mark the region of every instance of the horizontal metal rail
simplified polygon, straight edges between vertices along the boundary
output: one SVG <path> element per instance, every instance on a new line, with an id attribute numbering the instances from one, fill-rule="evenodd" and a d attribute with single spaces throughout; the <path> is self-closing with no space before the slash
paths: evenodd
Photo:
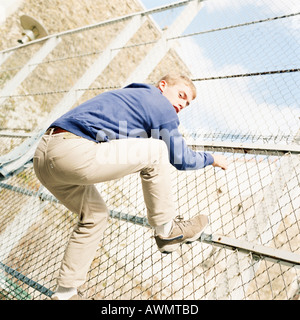
<path id="1" fill-rule="evenodd" d="M 209 234 L 203 233 L 199 239 L 199 241 L 212 245 L 221 247 L 232 250 L 237 250 L 240 252 L 248 254 L 252 254 L 253 258 L 257 260 L 263 258 L 270 261 L 283 264 L 294 267 L 295 266 L 300 268 L 300 255 L 295 253 L 285 251 L 256 244 L 246 241 L 238 239 L 230 238 L 222 235 L 216 234 Z M 146 218 L 123 213 L 121 212 L 111 211 L 110 216 L 115 218 L 136 224 L 146 227 L 150 227 L 151 228 Z"/>
<path id="2" fill-rule="evenodd" d="M 0 263 L 0 269 L 1 269 L 10 275 L 26 284 L 30 287 L 44 294 L 49 297 L 51 297 L 53 293 L 51 290 L 43 286 L 37 282 L 23 275 L 23 274 L 16 270 L 12 268 L 1 262 Z"/>
<path id="3" fill-rule="evenodd" d="M 6 273 L 19 280 L 38 291 L 47 296 L 51 297 L 53 293 L 54 292 L 44 286 L 33 280 L 24 275 L 18 271 L 8 266 L 1 262 L 0 263 L 0 269 L 1 269 L 6 272 Z"/>
<path id="4" fill-rule="evenodd" d="M 219 141 L 215 140 L 213 141 L 205 141 L 189 142 L 187 143 L 189 147 L 196 149 L 202 148 L 215 150 L 217 149 L 223 151 L 227 149 L 235 150 L 236 152 L 249 153 L 259 151 L 264 152 L 262 151 L 275 152 L 277 155 L 287 153 L 300 154 L 300 145 L 294 144 L 283 144 L 263 143 L 257 144 L 259 143 L 236 142 L 230 141 Z M 32 137 L 32 133 L 22 132 L 16 133 L 18 132 L 0 132 L 0 138 L 28 138 Z"/>
<path id="5" fill-rule="evenodd" d="M 237 250 L 242 253 L 251 254 L 255 260 L 265 259 L 276 263 L 280 263 L 288 266 L 300 268 L 300 255 L 295 253 L 268 247 L 261 245 L 256 244 L 246 241 L 239 239 L 230 238 L 222 235 L 214 234 L 207 234 L 203 233 L 200 238 L 200 241 L 209 244 L 232 250 Z"/>
<path id="6" fill-rule="evenodd" d="M 288 15 L 277 16 L 269 18 L 258 20 L 252 21 L 234 25 L 223 27 L 217 28 L 201 31 L 195 32 L 181 36 L 179 37 L 181 38 L 194 36 L 206 34 L 214 32 L 222 31 L 241 27 L 248 26 L 261 23 L 269 22 L 273 21 L 278 20 L 295 17 L 295 16 L 300 15 L 300 12 L 295 12 L 297 13 L 286 14 Z M 178 39 L 175 37 L 171 39 Z"/>
<path id="7" fill-rule="evenodd" d="M 226 141 L 200 141 L 202 142 L 188 143 L 189 146 L 195 149 L 203 148 L 208 149 L 224 151 L 224 149 L 230 149 L 230 151 L 234 150 L 236 152 L 246 153 L 266 152 L 272 152 L 277 155 L 287 153 L 300 154 L 300 145 L 292 144 L 280 144 L 260 143 L 262 144 L 245 143 Z"/>
<path id="8" fill-rule="evenodd" d="M 17 133 L 18 132 L 13 132 L 9 131 L 11 132 L 4 132 L 0 133 L 0 137 L 13 138 L 28 138 L 32 136 L 32 133 L 25 132 L 21 132 Z"/>
<path id="9" fill-rule="evenodd" d="M 31 295 L 26 292 L 28 291 L 23 290 L 20 286 L 11 279 L 8 277 L 3 275 L 4 271 L 2 271 L 1 273 L 0 271 L 0 298 L 2 298 L 1 296 L 2 296 L 6 299 L 15 298 L 19 300 L 31 300 Z"/>
<path id="10" fill-rule="evenodd" d="M 199 82 L 199 81 L 218 80 L 234 78 L 250 77 L 259 76 L 269 75 L 280 74 L 289 73 L 300 72 L 300 68 L 293 68 L 289 69 L 273 70 L 267 71 L 255 72 L 251 73 L 235 74 L 230 75 L 218 76 L 202 78 L 192 79 L 192 81 Z"/>

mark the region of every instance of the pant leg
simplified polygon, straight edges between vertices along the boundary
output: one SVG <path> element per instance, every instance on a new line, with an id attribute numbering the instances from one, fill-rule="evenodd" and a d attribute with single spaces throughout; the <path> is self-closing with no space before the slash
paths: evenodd
<path id="1" fill-rule="evenodd" d="M 52 152 L 48 158 L 48 147 L 51 137 L 44 137 L 35 153 L 34 160 L 34 169 L 37 176 L 44 186 L 63 204 L 70 210 L 78 215 L 78 222 L 73 231 L 69 240 L 61 265 L 57 281 L 58 285 L 65 287 L 77 287 L 83 284 L 90 266 L 107 223 L 108 214 L 108 210 L 104 201 L 94 185 L 78 185 L 67 183 L 68 181 L 61 182 L 51 171 L 54 169 L 53 163 Z M 72 141 L 69 141 L 70 148 L 72 149 Z"/>
<path id="2" fill-rule="evenodd" d="M 86 186 L 78 186 L 72 188 L 74 199 L 78 199 L 78 206 L 80 209 L 78 222 L 73 231 L 65 251 L 57 281 L 58 285 L 65 287 L 78 287 L 84 283 L 86 278 L 87 273 L 95 255 L 97 248 L 107 224 L 108 211 L 105 203 L 94 185 L 88 185 Z"/>
<path id="3" fill-rule="evenodd" d="M 97 183 L 120 178 L 131 173 L 140 172 L 149 223 L 153 226 L 164 224 L 172 219 L 175 215 L 174 202 L 172 201 L 168 154 L 167 147 L 163 141 L 151 139 L 137 139 L 115 140 L 111 142 L 98 144 L 84 139 L 63 139 L 58 135 L 53 136 L 44 136 L 37 149 L 34 158 L 34 168 L 37 176 L 45 187 L 68 208 L 79 215 L 79 221 L 70 238 L 62 263 L 58 280 L 59 285 L 67 287 L 78 286 L 84 283 L 86 274 L 95 254 L 98 243 L 106 226 L 107 210 L 105 203 L 94 186 Z"/>
<path id="4" fill-rule="evenodd" d="M 172 192 L 170 171 L 171 167 L 169 160 L 168 150 L 165 142 L 155 139 L 147 139 L 131 138 L 133 139 L 114 140 L 108 143 L 95 143 L 85 139 L 75 140 L 71 146 L 69 146 L 71 140 L 67 140 L 58 147 L 59 155 L 56 155 L 57 150 L 53 151 L 51 147 L 48 153 L 48 157 L 52 165 L 52 171 L 60 183 L 67 182 L 71 184 L 81 184 L 85 185 L 92 184 L 118 179 L 130 174 L 140 172 L 145 203 L 146 205 L 149 224 L 152 226 L 157 226 L 168 222 L 173 219 L 176 214 Z"/>
<path id="5" fill-rule="evenodd" d="M 139 172 L 141 179 L 144 199 L 147 210 L 148 223 L 153 227 L 165 224 L 173 219 L 176 213 L 172 191 L 171 176 L 171 165 L 169 161 L 168 149 L 164 141 L 153 139 L 127 139 L 125 140 L 116 140 L 112 141 L 108 144 L 105 143 L 100 145 L 96 156 L 97 160 L 94 169 L 89 172 L 96 172 L 98 167 L 104 168 L 104 174 L 100 173 L 95 175 L 94 177 L 90 177 L 90 181 L 94 180 L 99 181 L 104 178 L 107 180 L 116 179 L 132 173 Z"/>

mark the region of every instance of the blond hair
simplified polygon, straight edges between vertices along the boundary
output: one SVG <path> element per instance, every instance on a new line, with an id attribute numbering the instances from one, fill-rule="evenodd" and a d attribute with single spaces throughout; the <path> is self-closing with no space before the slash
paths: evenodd
<path id="1" fill-rule="evenodd" d="M 173 73 L 169 73 L 161 78 L 157 83 L 156 86 L 158 87 L 160 82 L 164 80 L 165 81 L 166 81 L 168 85 L 172 86 L 179 83 L 183 83 L 189 87 L 192 91 L 193 95 L 193 99 L 195 99 L 197 94 L 195 85 L 194 84 L 190 78 L 182 74 Z"/>

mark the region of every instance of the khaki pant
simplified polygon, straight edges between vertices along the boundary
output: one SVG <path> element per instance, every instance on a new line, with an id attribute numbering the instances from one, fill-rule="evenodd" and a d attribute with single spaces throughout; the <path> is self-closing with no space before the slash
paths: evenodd
<path id="1" fill-rule="evenodd" d="M 135 172 L 140 172 L 140 174 L 149 223 L 153 227 L 166 223 L 174 218 L 175 210 L 171 192 L 170 167 L 167 147 L 163 141 L 154 139 L 142 139 L 134 138 L 130 139 L 114 140 L 110 142 L 98 143 L 67 133 L 44 135 L 41 140 L 35 153 L 33 162 L 36 175 L 44 186 L 71 211 L 78 214 L 78 222 L 72 234 L 66 249 L 57 281 L 59 286 L 70 287 L 77 287 L 83 284 L 97 248 L 98 244 L 105 229 L 108 215 L 108 210 L 105 203 L 94 184 L 116 179 Z"/>

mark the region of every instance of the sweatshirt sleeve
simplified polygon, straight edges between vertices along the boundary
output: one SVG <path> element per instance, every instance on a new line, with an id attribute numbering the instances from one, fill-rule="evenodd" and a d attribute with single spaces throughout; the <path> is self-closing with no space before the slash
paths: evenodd
<path id="1" fill-rule="evenodd" d="M 187 146 L 186 142 L 181 134 L 178 129 L 178 125 L 173 123 L 168 123 L 158 130 L 153 132 L 152 137 L 155 138 L 162 139 L 167 145 L 169 152 L 170 163 L 178 170 L 195 170 L 200 169 L 212 164 L 214 160 L 212 154 L 205 152 L 197 152 L 193 150 Z"/>

